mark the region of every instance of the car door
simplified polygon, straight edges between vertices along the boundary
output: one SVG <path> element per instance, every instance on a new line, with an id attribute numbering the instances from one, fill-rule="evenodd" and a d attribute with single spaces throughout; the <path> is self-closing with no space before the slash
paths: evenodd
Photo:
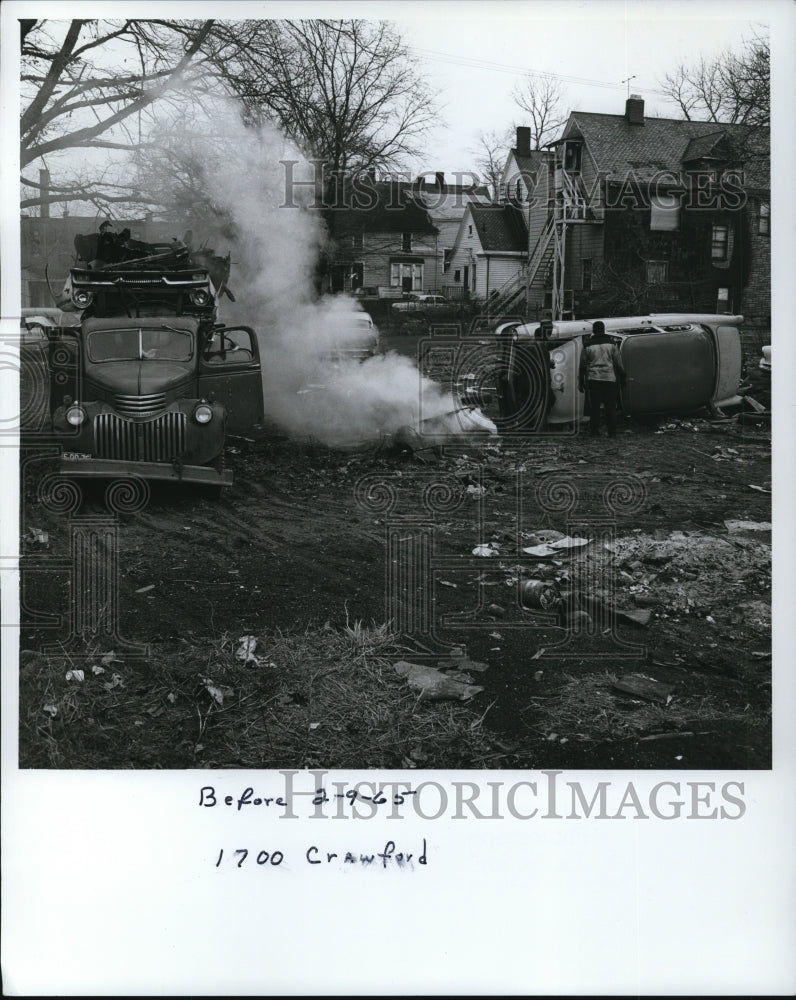
<path id="1" fill-rule="evenodd" d="M 200 359 L 198 383 L 199 396 L 206 397 L 211 395 L 227 408 L 227 429 L 233 432 L 241 433 L 262 422 L 264 415 L 262 377 L 258 343 L 255 331 L 249 327 L 227 327 L 215 332 L 213 340 Z"/>

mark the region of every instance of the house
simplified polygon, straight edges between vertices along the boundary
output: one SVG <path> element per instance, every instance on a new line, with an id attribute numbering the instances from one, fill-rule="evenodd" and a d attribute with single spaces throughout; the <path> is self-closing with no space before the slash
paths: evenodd
<path id="1" fill-rule="evenodd" d="M 499 202 L 509 201 L 519 206 L 528 204 L 531 193 L 536 189 L 540 174 L 546 167 L 546 162 L 552 156 L 547 150 L 531 150 L 531 131 L 530 127 L 518 126 L 516 130 L 516 144 L 509 152 L 499 181 Z"/>
<path id="2" fill-rule="evenodd" d="M 467 206 L 459 228 L 446 272 L 446 280 L 443 290 L 449 297 L 467 297 L 485 300 L 522 276 L 527 259 L 528 231 L 522 210 L 511 203 L 484 205 L 473 202 Z"/>
<path id="3" fill-rule="evenodd" d="M 384 295 L 412 291 L 438 292 L 443 285 L 447 259 L 451 253 L 462 216 L 471 201 L 490 202 L 487 187 L 473 183 L 447 183 L 443 172 L 436 172 L 433 177 L 421 176 L 412 181 L 396 178 L 376 181 L 373 176 L 363 175 L 346 183 L 342 209 L 326 214 L 334 245 L 330 255 L 328 291 L 356 291 L 362 287 L 379 287 Z"/>
<path id="4" fill-rule="evenodd" d="M 539 316 L 542 309 L 552 308 L 554 317 L 636 314 L 651 311 L 725 312 L 745 314 L 745 331 L 762 338 L 770 329 L 770 198 L 768 129 L 710 122 L 687 121 L 646 116 L 642 97 L 630 95 L 623 116 L 573 111 L 540 171 L 528 205 L 530 259 L 525 289 L 515 288 L 512 307 L 523 304 L 528 316 Z"/>
<path id="5" fill-rule="evenodd" d="M 442 271 L 438 250 L 438 231 L 421 201 L 414 198 L 406 183 L 394 181 L 378 181 L 371 175 L 346 178 L 325 213 L 330 239 L 325 292 L 356 292 L 361 289 L 378 288 L 381 294 L 399 296 L 403 293 L 438 288 Z"/>

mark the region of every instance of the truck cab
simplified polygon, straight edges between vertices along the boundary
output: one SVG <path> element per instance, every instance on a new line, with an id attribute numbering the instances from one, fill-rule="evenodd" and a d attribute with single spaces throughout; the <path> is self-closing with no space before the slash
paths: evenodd
<path id="1" fill-rule="evenodd" d="M 61 469 L 73 476 L 115 476 L 133 473 L 144 478 L 231 485 L 232 473 L 224 469 L 224 449 L 227 433 L 243 433 L 263 420 L 263 400 L 258 338 L 251 327 L 228 327 L 216 321 L 218 293 L 207 266 L 195 266 L 188 252 L 170 246 L 133 261 L 124 261 L 104 267 L 72 269 L 66 290 L 73 306 L 83 311 L 79 327 L 60 330 L 60 336 L 49 344 L 52 426 L 63 447 Z"/>

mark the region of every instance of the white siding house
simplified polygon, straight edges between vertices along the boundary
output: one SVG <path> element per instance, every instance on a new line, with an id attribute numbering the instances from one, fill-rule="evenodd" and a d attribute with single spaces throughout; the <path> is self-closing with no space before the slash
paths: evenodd
<path id="1" fill-rule="evenodd" d="M 443 290 L 450 297 L 465 297 L 485 299 L 521 273 L 527 260 L 527 231 L 522 212 L 510 204 L 485 206 L 470 203 L 467 208 L 461 222 L 447 270 Z"/>

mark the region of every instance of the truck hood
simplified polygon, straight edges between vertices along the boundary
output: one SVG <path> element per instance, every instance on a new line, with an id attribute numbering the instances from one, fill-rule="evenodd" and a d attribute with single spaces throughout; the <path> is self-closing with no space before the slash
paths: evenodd
<path id="1" fill-rule="evenodd" d="M 116 394 L 132 396 L 163 393 L 191 380 L 194 370 L 186 364 L 175 362 L 139 360 L 109 362 L 88 366 L 85 377 L 98 387 Z"/>

